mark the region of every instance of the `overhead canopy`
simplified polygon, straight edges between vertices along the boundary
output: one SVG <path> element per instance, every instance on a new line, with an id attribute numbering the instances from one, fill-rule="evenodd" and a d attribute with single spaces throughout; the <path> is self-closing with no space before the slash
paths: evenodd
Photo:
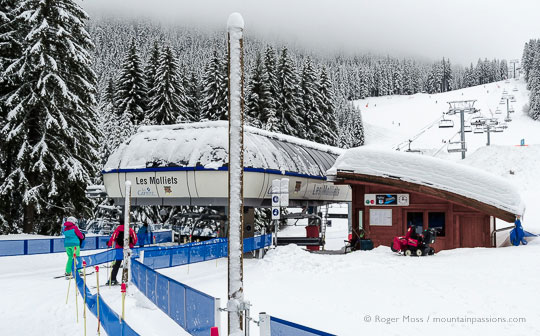
<path id="1" fill-rule="evenodd" d="M 141 127 L 137 133 L 131 139 L 120 146 L 109 158 L 103 169 L 104 173 L 114 172 L 120 170 L 134 170 L 146 168 L 181 167 L 200 167 L 210 169 L 218 169 L 227 165 L 228 159 L 228 121 L 212 121 L 206 122 L 160 126 L 151 126 Z M 251 127 L 245 127 L 244 138 L 244 167 L 278 171 L 284 174 L 300 174 L 312 177 L 325 178 L 325 172 L 334 164 L 336 157 L 344 151 L 336 147 L 327 146 L 293 137 L 266 131 Z"/>
<path id="2" fill-rule="evenodd" d="M 516 215 L 522 215 L 525 209 L 524 203 L 518 190 L 505 179 L 465 165 L 426 156 L 396 151 L 387 151 L 364 148 L 355 148 L 347 150 L 337 159 L 335 164 L 327 173 L 330 180 L 339 179 L 347 179 L 388 185 L 425 193 L 484 211 L 489 211 L 491 215 L 511 222 Z"/>
<path id="3" fill-rule="evenodd" d="M 228 202 L 228 121 L 214 121 L 186 124 L 141 127 L 138 132 L 120 146 L 109 158 L 103 169 L 103 179 L 108 197 L 119 203 L 123 201 L 125 194 L 125 181 L 132 181 L 131 196 L 133 205 L 172 205 L 226 206 Z M 307 204 L 324 204 L 351 201 L 350 187 L 327 182 L 325 172 L 334 164 L 335 159 L 344 151 L 338 148 L 323 145 L 293 137 L 245 126 L 244 133 L 244 205 L 256 207 L 271 206 L 271 186 L 274 180 L 287 178 L 290 206 L 303 206 Z"/>

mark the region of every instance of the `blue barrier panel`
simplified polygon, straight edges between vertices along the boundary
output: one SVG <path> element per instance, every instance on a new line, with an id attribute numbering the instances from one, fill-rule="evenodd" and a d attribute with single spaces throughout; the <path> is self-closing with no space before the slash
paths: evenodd
<path id="1" fill-rule="evenodd" d="M 4 240 L 0 241 L 0 256 L 8 256 L 23 255 L 25 251 L 24 241 L 22 240 Z"/>
<path id="2" fill-rule="evenodd" d="M 64 242 L 63 239 L 53 239 L 53 253 L 65 252 Z"/>
<path id="3" fill-rule="evenodd" d="M 146 277 L 147 285 L 147 296 L 157 307 L 157 295 L 156 291 L 157 279 L 157 272 L 152 272 L 149 270 L 147 270 L 147 279 Z"/>
<path id="4" fill-rule="evenodd" d="M 140 336 L 124 321 L 120 321 L 120 316 L 113 311 L 103 299 L 100 295 L 99 309 L 100 311 L 100 318 L 101 324 L 108 335 L 131 336 Z M 88 309 L 97 317 L 97 294 L 91 294 L 88 288 L 84 286 L 84 281 L 78 274 L 78 272 L 75 272 L 76 285 L 83 298 L 86 292 L 86 301 Z"/>
<path id="5" fill-rule="evenodd" d="M 215 300 L 213 297 L 186 286 L 186 317 L 187 323 L 186 330 L 192 335 L 199 336 L 205 336 L 209 335 L 211 327 L 215 326 L 214 314 L 215 310 Z"/>
<path id="6" fill-rule="evenodd" d="M 177 249 L 173 251 L 172 252 L 171 266 L 177 266 L 184 265 L 188 264 L 189 258 L 189 248 L 184 248 L 180 249 Z"/>
<path id="7" fill-rule="evenodd" d="M 178 282 L 174 281 L 169 281 L 170 306 L 170 312 L 169 316 L 179 325 L 183 328 L 186 329 L 185 301 L 186 289 L 184 285 Z"/>
<path id="8" fill-rule="evenodd" d="M 270 322 L 271 336 L 337 336 L 334 334 L 332 334 L 321 331 L 288 321 L 284 320 L 271 316 L 270 317 Z"/>
<path id="9" fill-rule="evenodd" d="M 65 251 L 63 244 L 64 238 L 58 237 L 59 238 L 38 239 L 16 240 L 0 240 L 0 257 L 5 256 L 25 255 L 49 253 L 57 253 Z M 84 251 L 88 250 L 103 249 L 107 248 L 107 243 L 111 236 L 90 236 L 86 238 L 85 245 L 81 250 Z M 156 243 L 172 242 L 172 231 L 163 231 L 161 232 L 156 232 Z"/>
<path id="10" fill-rule="evenodd" d="M 156 285 L 157 289 L 157 306 L 164 312 L 168 315 L 170 315 L 169 312 L 169 279 L 166 277 L 158 273 L 156 273 L 157 277 L 157 283 Z"/>
<path id="11" fill-rule="evenodd" d="M 27 243 L 27 254 L 37 254 L 50 253 L 51 251 L 50 247 L 51 241 L 50 239 L 37 239 L 33 240 L 28 240 Z"/>

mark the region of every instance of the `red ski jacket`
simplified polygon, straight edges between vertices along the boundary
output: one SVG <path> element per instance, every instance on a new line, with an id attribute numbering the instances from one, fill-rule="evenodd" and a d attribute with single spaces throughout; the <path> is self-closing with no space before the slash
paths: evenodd
<path id="1" fill-rule="evenodd" d="M 108 247 L 112 247 L 113 243 L 115 243 L 115 248 L 120 249 L 124 248 L 123 247 L 123 238 L 121 241 L 121 245 L 117 240 L 118 236 L 119 236 L 121 232 L 123 236 L 124 230 L 124 225 L 119 225 L 114 232 L 107 244 Z M 137 237 L 133 229 L 131 227 L 130 229 L 130 243 L 128 247 L 133 248 L 137 241 Z"/>

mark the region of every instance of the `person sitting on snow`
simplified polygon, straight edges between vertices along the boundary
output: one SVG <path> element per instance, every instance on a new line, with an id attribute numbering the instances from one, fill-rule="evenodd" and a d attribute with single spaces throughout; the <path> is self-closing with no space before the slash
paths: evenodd
<path id="1" fill-rule="evenodd" d="M 124 219 L 122 216 L 119 220 L 120 224 L 116 229 L 107 244 L 108 247 L 112 247 L 114 242 L 116 249 L 124 249 Z M 111 274 L 111 277 L 108 282 L 112 285 L 116 285 L 119 283 L 116 279 L 120 266 L 122 262 L 122 255 L 116 252 L 115 261 Z M 131 227 L 129 230 L 129 247 L 133 248 L 137 241 L 137 236 Z"/>
<path id="2" fill-rule="evenodd" d="M 81 241 L 85 239 L 84 235 L 77 226 L 77 219 L 74 217 L 68 217 L 64 224 L 63 223 L 62 233 L 64 237 L 64 245 L 68 258 L 66 265 L 65 272 L 65 276 L 71 276 L 72 270 L 73 257 L 74 253 L 78 256 L 80 255 L 80 249 Z"/>

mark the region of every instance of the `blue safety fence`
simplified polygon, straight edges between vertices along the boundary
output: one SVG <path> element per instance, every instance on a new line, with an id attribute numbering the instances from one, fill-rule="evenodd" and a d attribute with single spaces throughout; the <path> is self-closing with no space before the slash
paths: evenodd
<path id="1" fill-rule="evenodd" d="M 151 301 L 180 326 L 192 335 L 199 336 L 208 336 L 212 327 L 217 326 L 218 313 L 215 308 L 219 306 L 216 302 L 218 299 L 192 288 L 155 271 L 135 259 L 132 259 L 131 270 L 133 284 Z"/>
<path id="2" fill-rule="evenodd" d="M 30 255 L 36 254 L 53 253 L 65 252 L 63 236 L 58 238 L 38 239 L 14 240 L 0 240 L 0 257 L 5 256 Z M 84 245 L 81 249 L 82 251 L 89 250 L 103 249 L 107 248 L 107 243 L 111 236 L 88 236 L 85 240 Z M 158 232 L 152 232 L 152 241 L 155 236 L 155 243 L 159 243 L 172 242 L 173 232 L 171 231 L 160 231 Z"/>
<path id="3" fill-rule="evenodd" d="M 103 299 L 101 295 L 99 297 L 99 319 L 103 328 L 107 333 L 108 335 L 129 336 L 140 336 L 124 321 L 122 321 L 120 316 L 112 310 L 108 304 Z M 79 276 L 78 272 L 73 272 L 76 277 L 76 285 L 83 298 L 86 292 L 86 304 L 89 310 L 97 317 L 97 301 L 98 295 L 91 293 L 87 286 L 84 285 L 83 279 Z"/>
<path id="4" fill-rule="evenodd" d="M 270 317 L 270 321 L 269 325 L 270 329 L 270 332 L 261 330 L 261 335 L 282 336 L 335 336 L 337 335 L 328 333 L 308 327 L 288 321 L 271 316 Z"/>
<path id="5" fill-rule="evenodd" d="M 186 244 L 170 248 L 165 248 L 145 250 L 143 264 L 153 269 L 157 269 L 184 265 L 227 257 L 228 254 L 227 239 L 223 238 L 216 238 L 203 242 Z M 244 253 L 251 252 L 271 245 L 273 237 L 269 234 L 244 239 Z"/>

